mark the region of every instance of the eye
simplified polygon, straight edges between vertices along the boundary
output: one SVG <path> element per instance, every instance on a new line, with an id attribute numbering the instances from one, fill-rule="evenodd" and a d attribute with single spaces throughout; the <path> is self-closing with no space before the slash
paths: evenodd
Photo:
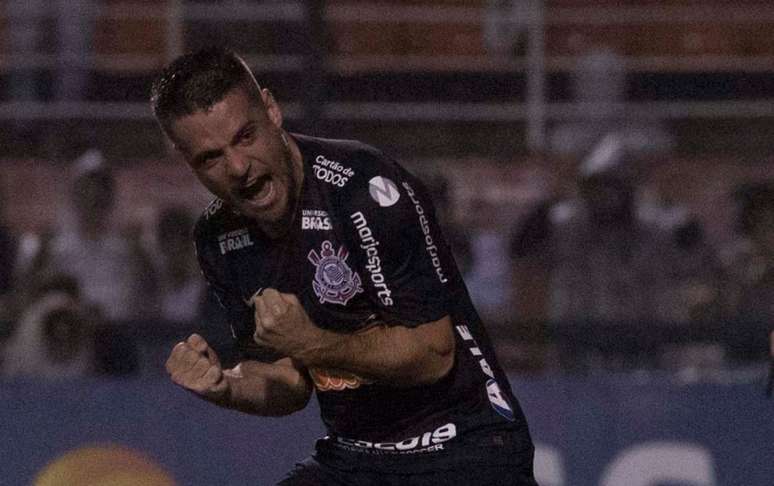
<path id="1" fill-rule="evenodd" d="M 210 169 L 214 167 L 219 163 L 222 158 L 222 156 L 217 156 L 215 157 L 211 157 L 204 161 L 202 165 L 202 167 L 206 169 Z"/>
<path id="2" fill-rule="evenodd" d="M 209 170 L 215 167 L 223 158 L 223 154 L 214 154 L 204 158 L 200 161 L 198 165 L 198 169 L 203 170 Z"/>
<path id="3" fill-rule="evenodd" d="M 256 137 L 257 131 L 255 127 L 250 127 L 243 132 L 240 138 L 239 143 L 242 145 L 250 145 L 255 141 Z"/>

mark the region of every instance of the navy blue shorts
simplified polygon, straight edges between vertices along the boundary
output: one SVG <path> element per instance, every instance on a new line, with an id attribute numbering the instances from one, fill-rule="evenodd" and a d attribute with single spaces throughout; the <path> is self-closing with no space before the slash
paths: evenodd
<path id="1" fill-rule="evenodd" d="M 276 486 L 434 486 L 438 485 L 455 486 L 537 486 L 530 467 L 526 467 L 522 470 L 517 467 L 468 465 L 457 470 L 441 470 L 434 472 L 408 474 L 356 471 L 343 471 L 327 466 L 311 458 L 295 465 L 297 466 Z"/>

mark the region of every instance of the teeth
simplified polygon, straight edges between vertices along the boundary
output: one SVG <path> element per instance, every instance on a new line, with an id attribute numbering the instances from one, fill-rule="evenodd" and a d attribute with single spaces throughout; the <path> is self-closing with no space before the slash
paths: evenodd
<path id="1" fill-rule="evenodd" d="M 251 198 L 264 191 L 270 178 L 267 176 L 261 176 L 254 181 L 250 184 L 244 187 L 240 191 L 240 196 L 247 198 Z"/>
<path id="2" fill-rule="evenodd" d="M 261 185 L 259 192 L 255 194 L 258 199 L 261 200 L 266 198 L 269 194 L 271 190 L 271 185 L 268 180 Z"/>
<path id="3" fill-rule="evenodd" d="M 254 182 L 240 189 L 239 195 L 241 199 L 250 201 L 254 204 L 260 204 L 258 205 L 268 204 L 270 199 L 273 197 L 273 188 L 272 177 L 268 175 L 258 177 Z"/>

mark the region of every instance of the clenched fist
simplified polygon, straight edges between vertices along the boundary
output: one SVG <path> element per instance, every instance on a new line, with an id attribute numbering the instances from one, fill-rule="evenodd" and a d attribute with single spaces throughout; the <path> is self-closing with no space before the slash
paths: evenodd
<path id="1" fill-rule="evenodd" d="M 295 295 L 282 293 L 270 287 L 260 294 L 254 295 L 251 299 L 255 309 L 254 316 L 256 326 L 253 338 L 257 344 L 269 347 L 283 355 L 294 358 L 301 358 L 308 349 L 321 345 L 322 331 L 314 325 Z"/>
<path id="2" fill-rule="evenodd" d="M 176 344 L 171 353 L 166 363 L 166 369 L 174 383 L 211 401 L 220 401 L 226 399 L 230 391 L 229 382 L 225 376 L 219 360 L 215 352 L 202 337 L 197 334 L 193 334 L 186 339 Z"/>

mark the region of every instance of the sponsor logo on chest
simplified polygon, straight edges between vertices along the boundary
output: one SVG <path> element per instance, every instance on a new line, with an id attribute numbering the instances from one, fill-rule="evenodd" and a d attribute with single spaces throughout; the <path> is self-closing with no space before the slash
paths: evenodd
<path id="1" fill-rule="evenodd" d="M 312 166 L 316 178 L 320 180 L 338 187 L 344 187 L 349 180 L 355 173 L 350 167 L 346 167 L 338 162 L 330 160 L 323 155 L 319 155 L 315 158 L 315 162 Z"/>
<path id="2" fill-rule="evenodd" d="M 382 207 L 389 207 L 395 204 L 400 199 L 400 194 L 397 187 L 393 181 L 387 178 L 380 176 L 376 176 L 369 180 L 369 193 L 373 200 L 377 202 Z"/>
<path id="3" fill-rule="evenodd" d="M 221 254 L 225 255 L 226 253 L 255 245 L 254 244 L 248 230 L 245 228 L 241 228 L 218 236 L 218 243 Z"/>
<path id="4" fill-rule="evenodd" d="M 391 306 L 395 303 L 391 297 L 391 291 L 387 283 L 382 266 L 382 260 L 378 251 L 379 242 L 374 236 L 363 213 L 359 211 L 350 215 L 356 229 L 361 242 L 360 248 L 364 250 L 367 257 L 367 261 L 365 267 L 369 274 L 372 283 L 382 304 L 386 306 Z"/>
<path id="5" fill-rule="evenodd" d="M 339 436 L 336 438 L 336 442 L 339 447 L 355 452 L 360 452 L 370 454 L 408 454 L 439 451 L 437 450 L 443 450 L 443 443 L 447 442 L 457 437 L 457 429 L 455 423 L 447 423 L 432 431 L 426 432 L 418 436 L 408 438 L 399 442 L 374 442 L 352 439 Z"/>
<path id="6" fill-rule="evenodd" d="M 332 229 L 332 226 L 330 218 L 327 212 L 322 210 L 307 209 L 303 209 L 301 222 L 302 230 L 316 230 L 327 231 Z"/>

